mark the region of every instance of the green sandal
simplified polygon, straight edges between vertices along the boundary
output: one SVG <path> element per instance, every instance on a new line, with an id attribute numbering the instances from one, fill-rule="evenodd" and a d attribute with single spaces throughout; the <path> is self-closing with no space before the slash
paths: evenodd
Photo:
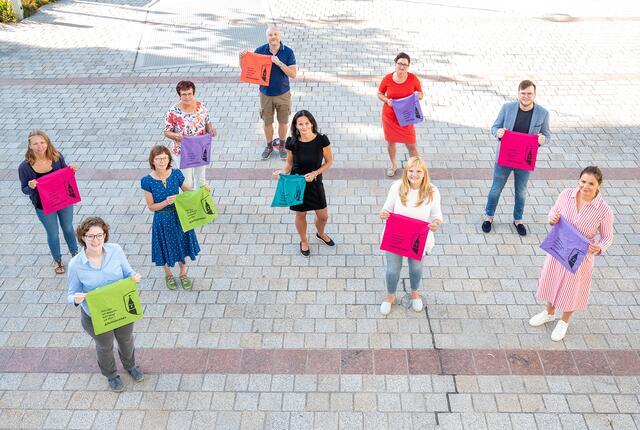
<path id="1" fill-rule="evenodd" d="M 175 290 L 177 288 L 177 284 L 175 278 L 172 276 L 165 276 L 165 280 L 167 288 L 171 290 Z"/>
<path id="2" fill-rule="evenodd" d="M 180 275 L 180 280 L 182 284 L 183 289 L 186 290 L 190 290 L 192 287 L 192 281 L 185 275 Z"/>

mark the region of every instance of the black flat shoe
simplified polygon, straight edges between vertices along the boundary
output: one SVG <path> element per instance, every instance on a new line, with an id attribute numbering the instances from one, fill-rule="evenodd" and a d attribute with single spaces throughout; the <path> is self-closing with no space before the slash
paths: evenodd
<path id="1" fill-rule="evenodd" d="M 492 222 L 491 222 L 487 220 L 483 222 L 481 227 L 483 232 L 485 233 L 489 233 L 491 231 L 492 227 Z"/>
<path id="2" fill-rule="evenodd" d="M 316 233 L 316 237 L 326 244 L 326 245 L 331 246 L 335 246 L 335 243 L 330 237 L 329 241 L 325 241 L 318 233 Z"/>
<path id="3" fill-rule="evenodd" d="M 513 223 L 516 228 L 517 231 L 520 236 L 525 236 L 527 235 L 527 231 L 525 226 L 523 225 L 525 224 L 516 224 L 515 222 Z"/>
<path id="4" fill-rule="evenodd" d="M 300 251 L 303 256 L 308 257 L 310 256 L 310 249 L 304 250 L 302 248 L 302 244 L 300 241 Z"/>

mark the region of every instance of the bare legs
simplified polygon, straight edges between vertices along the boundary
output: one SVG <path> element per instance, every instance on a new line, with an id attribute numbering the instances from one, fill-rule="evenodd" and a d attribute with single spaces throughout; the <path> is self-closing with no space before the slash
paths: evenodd
<path id="1" fill-rule="evenodd" d="M 309 247 L 307 236 L 307 229 L 306 212 L 296 212 L 295 222 L 296 229 L 300 237 L 301 245 L 302 250 L 307 251 Z M 326 240 L 329 239 L 324 230 L 328 220 L 328 209 L 326 208 L 315 211 L 315 225 L 319 236 Z"/>
<path id="2" fill-rule="evenodd" d="M 555 311 L 555 309 L 551 303 L 547 303 L 546 306 L 547 313 L 550 315 L 554 315 Z M 563 312 L 562 319 L 567 324 L 569 320 L 573 312 L 574 311 L 569 311 L 571 312 Z"/>
<path id="3" fill-rule="evenodd" d="M 396 152 L 397 154 L 396 147 L 396 143 L 390 142 L 387 143 L 388 146 L 387 148 L 388 150 L 389 157 L 391 164 L 391 168 L 395 170 L 396 168 L 397 170 L 397 165 Z"/>
<path id="4" fill-rule="evenodd" d="M 264 132 L 267 144 L 271 144 L 273 140 L 274 134 L 274 129 L 273 124 L 265 124 L 263 128 L 264 128 Z M 288 129 L 287 123 L 278 123 L 278 136 L 281 141 L 285 143 Z"/>
<path id="5" fill-rule="evenodd" d="M 186 264 L 182 262 L 178 262 L 178 263 L 180 270 L 180 276 L 183 277 L 187 275 L 186 270 Z M 170 267 L 166 264 L 163 267 L 163 268 L 167 277 L 173 277 L 173 275 Z"/>
<path id="6" fill-rule="evenodd" d="M 264 132 L 267 144 L 270 145 L 273 140 L 274 131 L 273 124 L 265 124 L 264 127 Z"/>
<path id="7" fill-rule="evenodd" d="M 397 152 L 396 143 L 392 142 L 387 142 L 387 146 L 389 158 L 391 163 L 391 166 L 394 170 L 397 169 Z M 419 156 L 418 150 L 416 144 L 406 144 L 407 150 L 410 157 Z"/>
<path id="8" fill-rule="evenodd" d="M 279 124 L 278 129 L 278 133 L 279 139 L 283 142 L 287 141 L 286 140 L 287 133 L 288 129 L 288 125 L 285 121 L 285 123 L 277 123 Z"/>

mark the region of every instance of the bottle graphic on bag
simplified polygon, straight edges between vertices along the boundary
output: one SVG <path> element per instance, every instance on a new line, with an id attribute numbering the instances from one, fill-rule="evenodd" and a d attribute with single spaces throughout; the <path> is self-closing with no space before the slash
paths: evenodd
<path id="1" fill-rule="evenodd" d="M 420 242 L 420 235 L 416 234 L 412 242 L 412 246 L 411 248 L 413 252 L 417 255 L 419 254 Z"/>
<path id="2" fill-rule="evenodd" d="M 573 249 L 570 254 L 570 256 L 568 260 L 568 263 L 571 268 L 573 268 L 577 260 L 578 256 L 581 252 L 577 249 Z"/>
<path id="3" fill-rule="evenodd" d="M 301 197 L 301 188 L 299 187 L 298 186 L 294 195 L 294 200 L 296 201 L 300 201 Z"/>
<path id="4" fill-rule="evenodd" d="M 76 195 L 74 190 L 71 184 L 67 182 L 66 187 L 66 194 L 72 198 L 76 198 Z"/>
<path id="5" fill-rule="evenodd" d="M 203 147 L 202 153 L 201 157 L 204 162 L 208 162 L 208 158 L 207 149 L 206 147 Z"/>
<path id="6" fill-rule="evenodd" d="M 267 81 L 267 66 L 265 65 L 263 65 L 261 69 L 261 77 L 262 81 L 266 83 Z"/>
<path id="7" fill-rule="evenodd" d="M 418 107 L 416 103 L 415 110 L 415 117 L 418 119 L 422 119 L 422 116 L 421 115 Z"/>
<path id="8" fill-rule="evenodd" d="M 526 161 L 529 166 L 533 165 L 532 164 L 532 150 L 530 147 L 526 157 Z"/>
<path id="9" fill-rule="evenodd" d="M 209 214 L 207 215 L 212 215 L 214 214 L 212 209 L 208 202 L 205 199 L 203 202 L 203 206 L 205 213 Z"/>

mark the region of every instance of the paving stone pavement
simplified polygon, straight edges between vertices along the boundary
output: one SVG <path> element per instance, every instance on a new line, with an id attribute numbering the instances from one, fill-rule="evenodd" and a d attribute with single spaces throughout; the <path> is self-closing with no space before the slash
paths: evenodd
<path id="1" fill-rule="evenodd" d="M 9 109 L 0 110 L 0 169 L 0 391 L 0 428 L 259 428 L 634 429 L 640 427 L 640 218 L 635 211 L 640 203 L 640 111 L 636 100 L 640 90 L 640 6 L 623 2 L 542 2 L 520 6 L 505 2 L 341 1 L 244 0 L 231 6 L 169 0 L 61 0 L 18 25 L 0 26 L 0 98 Z M 140 385 L 125 377 L 125 393 L 106 392 L 104 378 L 95 371 L 91 340 L 80 328 L 77 310 L 66 304 L 66 280 L 53 274 L 43 230 L 17 184 L 16 167 L 23 157 L 27 130 L 46 129 L 68 161 L 78 162 L 82 202 L 75 208 L 75 220 L 94 214 L 105 217 L 133 265 L 145 278 L 140 286 L 145 318 L 136 323 L 136 345 L 150 372 Z M 425 123 L 417 126 L 418 142 L 442 195 L 445 223 L 426 262 L 423 286 L 426 310 L 418 314 L 397 306 L 386 319 L 377 310 L 384 293 L 384 264 L 378 247 L 381 223 L 376 216 L 391 182 L 383 178 L 386 159 L 375 92 L 381 76 L 392 70 L 392 59 L 399 50 L 408 52 L 425 88 Z M 331 249 L 312 242 L 310 260 L 299 256 L 290 211 L 269 206 L 274 187 L 268 172 L 281 164 L 275 159 L 259 161 L 262 143 L 256 87 L 238 83 L 237 50 L 252 47 L 266 21 L 276 21 L 284 32 L 283 41 L 295 50 L 301 76 L 292 82 L 293 108 L 312 110 L 334 147 L 335 167 L 325 180 L 331 217 L 328 232 L 338 245 Z M 210 173 L 220 217 L 197 233 L 203 251 L 189 270 L 196 280 L 192 292 L 165 290 L 161 272 L 150 263 L 151 214 L 145 209 L 139 185 L 150 145 L 164 142 L 160 129 L 163 114 L 175 99 L 174 84 L 181 78 L 193 78 L 219 132 Z M 576 314 L 563 343 L 549 340 L 551 328 L 530 328 L 526 320 L 541 308 L 534 294 L 544 255 L 538 246 L 548 230 L 546 214 L 560 190 L 575 184 L 575 171 L 588 164 L 598 164 L 605 172 L 603 195 L 615 213 L 615 241 L 605 256 L 597 258 L 589 310 Z M 502 103 L 513 98 L 519 80 L 531 77 L 538 85 L 538 102 L 550 110 L 553 140 L 541 150 L 526 209 L 529 236 L 517 237 L 509 223 L 514 189 L 505 188 L 494 232 L 485 236 L 479 229 L 496 146 L 487 131 Z"/>

